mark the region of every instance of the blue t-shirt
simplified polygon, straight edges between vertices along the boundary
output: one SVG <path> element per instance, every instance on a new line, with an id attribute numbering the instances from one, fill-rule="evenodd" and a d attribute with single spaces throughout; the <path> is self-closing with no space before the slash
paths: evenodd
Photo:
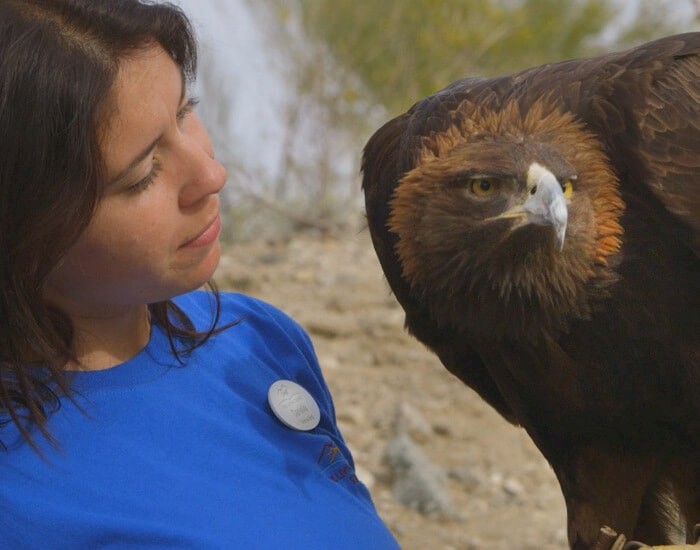
<path id="1" fill-rule="evenodd" d="M 376 513 L 368 491 L 356 477 L 351 456 L 336 426 L 334 408 L 309 339 L 301 328 L 282 312 L 256 299 L 236 294 L 221 294 L 221 325 L 239 320 L 186 357 L 184 366 L 173 357 L 165 333 L 155 325 L 148 346 L 126 363 L 101 371 L 76 373 L 72 381 L 78 407 L 66 398 L 48 421 L 48 429 L 61 445 L 57 451 L 37 433 L 36 437 L 43 459 L 20 439 L 12 423 L 0 431 L 6 450 L 0 450 L 0 548 L 131 548 L 394 549 L 399 547 Z M 290 430 L 274 416 L 266 398 L 269 386 L 280 378 L 295 381 L 311 393 L 321 409 L 321 423 L 310 432 Z M 196 291 L 175 300 L 201 330 L 211 324 L 213 305 L 210 294 Z"/>

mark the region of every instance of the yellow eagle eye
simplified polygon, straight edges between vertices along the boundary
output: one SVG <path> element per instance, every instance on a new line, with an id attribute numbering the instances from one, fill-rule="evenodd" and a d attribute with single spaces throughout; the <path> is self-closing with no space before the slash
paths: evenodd
<path id="1" fill-rule="evenodd" d="M 566 199 L 570 199 L 572 195 L 574 190 L 573 187 L 573 182 L 570 180 L 566 180 L 562 185 L 562 189 L 564 196 Z"/>
<path id="2" fill-rule="evenodd" d="M 497 191 L 499 182 L 496 178 L 490 177 L 481 177 L 471 179 L 470 189 L 476 196 L 485 197 L 491 195 Z"/>

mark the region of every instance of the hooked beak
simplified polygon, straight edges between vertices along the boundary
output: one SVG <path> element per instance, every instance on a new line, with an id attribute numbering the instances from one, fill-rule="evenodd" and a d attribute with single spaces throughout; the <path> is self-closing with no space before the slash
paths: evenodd
<path id="1" fill-rule="evenodd" d="M 568 211 L 565 198 L 560 184 L 554 175 L 549 170 L 534 162 L 530 167 L 527 174 L 527 185 L 528 193 L 527 200 L 522 204 L 512 208 L 494 219 L 511 218 L 520 220 L 515 227 L 519 227 L 531 223 L 539 225 L 550 225 L 554 228 L 557 242 L 558 250 L 562 250 L 564 242 L 568 217 Z"/>

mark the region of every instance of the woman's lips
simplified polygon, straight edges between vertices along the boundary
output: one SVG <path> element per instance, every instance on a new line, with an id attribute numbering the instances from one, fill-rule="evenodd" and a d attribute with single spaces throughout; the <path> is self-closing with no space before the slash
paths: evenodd
<path id="1" fill-rule="evenodd" d="M 209 245 L 218 238 L 221 228 L 221 220 L 219 215 L 217 214 L 213 221 L 197 236 L 183 244 L 180 248 L 195 248 Z"/>

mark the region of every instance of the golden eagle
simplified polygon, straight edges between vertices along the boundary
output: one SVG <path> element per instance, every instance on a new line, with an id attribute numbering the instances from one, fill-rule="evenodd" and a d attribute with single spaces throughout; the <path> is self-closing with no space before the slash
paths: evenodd
<path id="1" fill-rule="evenodd" d="M 375 250 L 392 290 L 405 311 L 407 330 L 436 353 L 443 364 L 509 421 L 524 427 L 555 471 L 567 505 L 569 542 L 573 548 L 590 548 L 603 524 L 650 544 L 670 543 L 679 528 L 689 534 L 700 518 L 700 32 L 663 38 L 627 51 L 547 65 L 496 78 L 465 78 L 422 100 L 377 130 L 364 148 L 362 171 L 368 223 Z"/>

